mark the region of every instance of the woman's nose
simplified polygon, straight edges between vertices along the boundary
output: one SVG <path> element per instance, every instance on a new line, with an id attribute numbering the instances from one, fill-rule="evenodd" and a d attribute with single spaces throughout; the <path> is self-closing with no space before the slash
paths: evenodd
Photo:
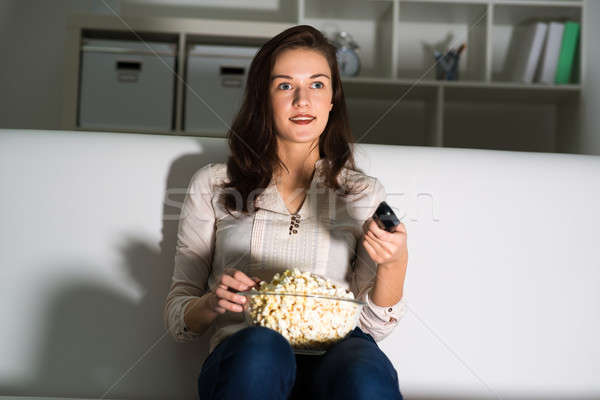
<path id="1" fill-rule="evenodd" d="M 294 104 L 297 105 L 306 105 L 309 103 L 308 94 L 307 90 L 303 88 L 297 88 L 294 94 Z"/>

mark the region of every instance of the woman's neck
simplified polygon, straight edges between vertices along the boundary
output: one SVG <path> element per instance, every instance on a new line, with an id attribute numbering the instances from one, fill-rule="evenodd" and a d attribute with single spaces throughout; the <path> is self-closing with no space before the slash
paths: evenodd
<path id="1" fill-rule="evenodd" d="M 319 159 L 319 151 L 318 147 L 307 154 L 307 152 L 290 149 L 279 152 L 279 157 L 287 168 L 287 172 L 284 168 L 279 168 L 276 172 L 279 186 L 291 188 L 304 187 L 308 187 L 312 179 L 315 169 L 316 163 Z"/>

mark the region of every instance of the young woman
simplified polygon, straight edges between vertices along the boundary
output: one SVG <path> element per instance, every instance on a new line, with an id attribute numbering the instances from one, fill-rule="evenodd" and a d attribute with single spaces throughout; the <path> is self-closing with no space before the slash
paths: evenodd
<path id="1" fill-rule="evenodd" d="M 403 288 L 408 259 L 405 227 L 402 223 L 392 233 L 381 230 L 370 217 L 387 194 L 378 179 L 365 174 L 355 167 L 349 123 L 334 48 L 320 32 L 311 26 L 301 25 L 286 30 L 264 44 L 253 60 L 249 72 L 243 104 L 227 135 L 231 154 L 227 163 L 211 163 L 198 170 L 192 177 L 180 217 L 172 284 L 164 308 L 165 325 L 178 342 L 196 340 L 210 329 L 210 348 L 198 380 L 200 399 L 284 399 L 290 397 L 308 399 L 401 399 L 396 370 L 375 342 L 389 335 L 405 311 Z M 275 273 L 290 268 L 296 268 L 325 276 L 366 302 L 359 319 L 359 326 L 321 356 L 295 355 L 289 343 L 280 333 L 267 328 L 246 326 L 242 312 L 245 298 L 235 293 L 254 287 L 261 279 L 269 281 Z"/>

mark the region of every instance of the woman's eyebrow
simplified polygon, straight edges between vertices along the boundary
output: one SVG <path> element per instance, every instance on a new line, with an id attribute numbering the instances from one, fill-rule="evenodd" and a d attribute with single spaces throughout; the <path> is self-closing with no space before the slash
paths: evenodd
<path id="1" fill-rule="evenodd" d="M 274 75 L 271 77 L 271 81 L 276 79 L 277 78 L 293 79 L 294 78 L 288 75 L 278 74 L 276 75 Z M 328 79 L 330 79 L 331 78 L 327 75 L 323 73 L 318 73 L 313 75 L 308 79 L 313 79 L 317 77 L 322 76 Z"/>

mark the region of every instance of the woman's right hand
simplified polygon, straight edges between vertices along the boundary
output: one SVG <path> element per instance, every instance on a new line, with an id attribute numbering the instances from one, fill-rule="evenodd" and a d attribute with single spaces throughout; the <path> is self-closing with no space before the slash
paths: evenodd
<path id="1" fill-rule="evenodd" d="M 213 291 L 212 301 L 209 301 L 209 306 L 212 311 L 222 314 L 227 311 L 238 312 L 242 312 L 247 301 L 246 297 L 235 293 L 238 291 L 246 291 L 258 284 L 261 280 L 256 277 L 251 278 L 241 271 L 234 269 L 227 269 L 219 277 L 217 281 L 217 285 Z"/>

